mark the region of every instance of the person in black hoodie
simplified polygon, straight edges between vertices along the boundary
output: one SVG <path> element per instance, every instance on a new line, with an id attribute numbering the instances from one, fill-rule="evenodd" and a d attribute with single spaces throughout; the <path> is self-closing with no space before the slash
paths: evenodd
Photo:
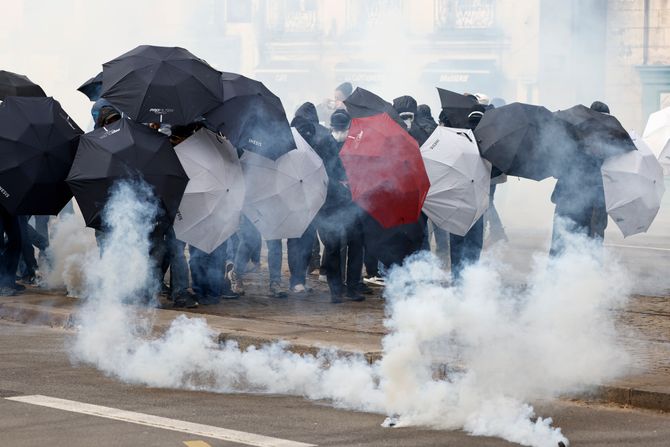
<path id="1" fill-rule="evenodd" d="M 351 118 L 345 110 L 336 110 L 331 117 L 332 135 L 329 130 L 318 124 L 315 107 L 310 103 L 305 103 L 298 110 L 292 124 L 322 159 L 329 179 L 326 200 L 315 220 L 320 237 L 324 245 L 324 260 L 323 265 L 331 294 L 331 303 L 341 303 L 345 292 L 342 276 L 343 253 L 347 257 L 346 294 L 352 301 L 362 301 L 366 299 L 360 293 L 362 287 L 361 280 L 363 252 L 358 210 L 352 201 L 350 192 L 346 184 L 346 174 L 338 153 L 345 141 Z"/>
<path id="2" fill-rule="evenodd" d="M 428 138 L 430 136 L 422 128 L 418 126 L 415 120 L 418 108 L 416 100 L 412 97 L 406 95 L 393 99 L 393 107 L 394 107 L 405 124 L 408 132 L 417 142 L 420 147 Z"/>
<path id="3" fill-rule="evenodd" d="M 433 132 L 438 126 L 433 117 L 431 110 L 429 106 L 425 104 L 422 104 L 417 107 L 416 117 L 415 115 L 414 123 L 421 129 L 429 136 L 433 133 Z"/>

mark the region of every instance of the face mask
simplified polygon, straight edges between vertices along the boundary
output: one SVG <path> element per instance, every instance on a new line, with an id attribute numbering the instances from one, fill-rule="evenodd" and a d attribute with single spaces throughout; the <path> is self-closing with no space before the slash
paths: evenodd
<path id="1" fill-rule="evenodd" d="M 348 133 L 346 130 L 342 131 L 333 130 L 332 133 L 333 138 L 338 142 L 343 142 L 346 140 Z"/>
<path id="2" fill-rule="evenodd" d="M 409 128 L 410 130 L 412 123 L 413 119 L 406 119 L 404 120 L 403 120 L 408 130 Z"/>

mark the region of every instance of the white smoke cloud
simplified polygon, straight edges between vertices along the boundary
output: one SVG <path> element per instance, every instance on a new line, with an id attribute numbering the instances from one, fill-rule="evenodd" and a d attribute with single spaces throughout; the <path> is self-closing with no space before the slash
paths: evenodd
<path id="1" fill-rule="evenodd" d="M 71 347 L 72 359 L 94 365 L 104 372 L 126 382 L 151 386 L 229 392 L 261 392 L 298 395 L 313 399 L 328 399 L 338 407 L 386 414 L 396 426 L 420 425 L 440 429 L 463 429 L 473 435 L 496 436 L 528 446 L 555 446 L 567 439 L 549 418 L 535 417 L 531 402 L 550 399 L 606 382 L 625 371 L 627 358 L 614 330 L 613 311 L 626 303 L 627 277 L 614 262 L 601 263 L 598 252 L 581 239 L 569 238 L 564 256 L 552 259 L 538 258 L 525 288 L 506 286 L 504 268 L 494 262 L 483 262 L 464 271 L 462 285 L 448 286 L 448 277 L 434 257 L 420 253 L 390 272 L 386 291 L 388 335 L 383 340 L 383 359 L 370 366 L 362 356 L 343 358 L 325 350 L 316 356 L 292 354 L 282 342 L 243 350 L 233 341 L 218 344 L 216 334 L 203 319 L 179 316 L 161 336 L 150 336 L 151 316 L 139 307 L 122 304 L 135 301 L 149 287 L 151 268 L 147 236 L 156 212 L 142 188 L 139 193 L 126 184 L 115 192 L 106 215 L 110 230 L 102 256 L 86 267 L 86 299 L 79 328 Z M 446 374 L 438 374 L 437 365 L 446 365 Z"/>

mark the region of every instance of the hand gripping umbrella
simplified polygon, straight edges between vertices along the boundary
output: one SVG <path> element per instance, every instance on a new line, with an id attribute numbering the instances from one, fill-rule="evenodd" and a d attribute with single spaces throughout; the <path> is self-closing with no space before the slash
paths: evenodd
<path id="1" fill-rule="evenodd" d="M 346 142 L 342 148 L 340 154 L 347 176 L 353 200 L 381 224 L 385 228 L 416 222 L 419 217 L 430 184 L 418 146 L 415 140 L 385 113 L 370 117 L 353 119 Z"/>
<path id="2" fill-rule="evenodd" d="M 8 97 L 0 106 L 0 204 L 11 214 L 58 214 L 73 196 L 65 181 L 74 159 L 81 130 L 63 110 L 58 102 L 52 98 L 22 97 Z"/>
<path id="3" fill-rule="evenodd" d="M 101 72 L 95 76 L 91 78 L 82 84 L 77 90 L 86 95 L 91 101 L 95 102 L 100 98 L 100 94 L 102 87 L 102 77 L 103 73 Z"/>
<path id="4" fill-rule="evenodd" d="M 670 175 L 670 106 L 651 114 L 647 122 L 643 135 L 643 140 L 657 157 L 664 170 L 664 175 Z"/>
<path id="5" fill-rule="evenodd" d="M 6 97 L 11 96 L 34 97 L 46 97 L 46 94 L 40 86 L 34 83 L 26 76 L 7 71 L 0 70 L 0 100 L 5 100 Z"/>
<path id="6" fill-rule="evenodd" d="M 442 108 L 446 114 L 452 127 L 457 128 L 466 128 L 468 125 L 468 116 L 472 107 L 479 102 L 475 98 L 459 94 L 445 89 L 437 88 Z"/>
<path id="7" fill-rule="evenodd" d="M 221 94 L 220 72 L 215 69 L 183 48 L 142 45 L 103 65 L 103 75 L 101 95 L 119 110 L 138 122 L 163 122 L 175 125 L 187 125 L 218 105 Z"/>
<path id="8" fill-rule="evenodd" d="M 328 178 L 322 160 L 296 130 L 291 128 L 298 147 L 274 161 L 251 152 L 245 152 L 241 159 L 246 185 L 246 197 L 243 212 L 267 240 L 301 237 L 325 202 L 327 192 Z"/>
<path id="9" fill-rule="evenodd" d="M 221 132 L 234 146 L 246 152 L 252 152 L 274 160 L 293 149 L 296 145 L 281 100 L 260 82 L 234 73 L 225 73 L 221 74 L 222 93 L 218 106 L 210 111 L 205 115 L 206 123 L 209 128 L 217 132 Z"/>
<path id="10" fill-rule="evenodd" d="M 562 121 L 573 137 L 580 149 L 597 158 L 601 159 L 635 150 L 635 146 L 628 133 L 614 116 L 596 111 L 580 104 L 565 110 L 558 111 L 553 114 Z"/>
<path id="11" fill-rule="evenodd" d="M 385 113 L 391 117 L 394 121 L 404 128 L 405 124 L 391 103 L 387 102 L 377 95 L 363 88 L 357 87 L 349 97 L 344 102 L 348 112 L 352 118 L 364 118 Z"/>
<path id="12" fill-rule="evenodd" d="M 506 174 L 522 177 L 539 181 L 550 176 L 558 176 L 564 163 L 569 163 L 575 148 L 573 141 L 559 121 L 550 111 L 543 107 L 519 103 L 512 103 L 501 107 L 487 111 L 474 131 L 482 157 L 491 162 L 493 166 Z"/>
<path id="13" fill-rule="evenodd" d="M 471 130 L 438 127 L 420 149 L 430 182 L 430 188 L 423 206 L 424 213 L 440 228 L 463 237 L 489 206 L 489 199 L 491 164 L 481 158 Z"/>
<path id="14" fill-rule="evenodd" d="M 81 137 L 75 159 L 67 179 L 81 210 L 87 226 L 99 229 L 103 227 L 101 216 L 111 188 L 116 181 L 124 179 L 142 179 L 151 186 L 170 222 L 174 219 L 189 179 L 167 137 L 146 126 L 124 118 L 112 124 L 95 130 Z"/>
<path id="15" fill-rule="evenodd" d="M 190 179 L 186 188 L 173 225 L 177 238 L 207 253 L 211 253 L 237 231 L 245 194 L 244 180 L 236 149 L 226 140 L 206 129 L 202 129 L 197 132 L 175 147 L 175 151 L 186 173 Z"/>
<path id="16" fill-rule="evenodd" d="M 647 231 L 658 212 L 665 189 L 663 181 L 663 169 L 654 155 L 644 141 L 637 138 L 634 142 L 638 150 L 611 157 L 604 161 L 601 168 L 605 198 L 607 212 L 617 225 L 625 237 Z"/>

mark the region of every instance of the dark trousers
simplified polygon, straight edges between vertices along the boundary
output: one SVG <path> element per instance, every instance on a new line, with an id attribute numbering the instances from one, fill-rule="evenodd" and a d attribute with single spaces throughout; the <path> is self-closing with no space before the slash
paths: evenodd
<path id="1" fill-rule="evenodd" d="M 269 274 L 269 279 L 270 283 L 276 282 L 277 283 L 281 282 L 281 272 L 283 252 L 282 243 L 282 239 L 277 239 L 273 240 L 267 240 L 266 243 L 268 252 L 267 253 L 267 258 Z"/>
<path id="2" fill-rule="evenodd" d="M 204 297 L 208 296 L 215 297 L 220 297 L 224 290 L 225 276 L 225 267 L 227 246 L 227 242 L 225 242 L 209 254 L 189 245 L 189 264 L 191 272 L 192 286 L 193 291 L 198 295 Z"/>
<path id="3" fill-rule="evenodd" d="M 459 236 L 454 234 L 450 234 L 450 251 L 452 279 L 456 281 L 460 278 L 462 271 L 467 265 L 475 263 L 479 260 L 483 244 L 484 220 L 482 216 L 476 223 L 472 226 L 465 236 Z"/>
<path id="4" fill-rule="evenodd" d="M 305 285 L 306 281 L 307 270 L 309 266 L 312 255 L 312 251 L 316 237 L 316 229 L 313 223 L 309 226 L 300 238 L 287 239 L 287 254 L 290 273 L 290 288 L 300 284 Z"/>
<path id="5" fill-rule="evenodd" d="M 0 219 L 3 230 L 7 237 L 7 241 L 3 246 L 0 252 L 0 286 L 7 287 L 15 284 L 15 278 L 21 252 L 21 231 L 18 217 L 11 215 L 0 206 Z"/>
<path id="6" fill-rule="evenodd" d="M 331 294 L 338 295 L 342 294 L 344 288 L 342 274 L 343 256 L 346 256 L 346 285 L 348 290 L 354 291 L 358 286 L 361 280 L 363 260 L 363 240 L 361 224 L 358 219 L 348 216 L 340 220 L 335 216 L 320 216 L 318 223 L 319 236 L 324 245 L 323 264 Z M 375 268 L 377 263 L 375 257 Z"/>
<path id="7" fill-rule="evenodd" d="M 33 277 L 38 267 L 37 261 L 35 257 L 34 246 L 40 250 L 40 256 L 43 256 L 48 246 L 48 232 L 47 228 L 49 216 L 35 216 L 36 226 L 39 230 L 33 227 L 29 222 L 30 216 L 25 215 L 18 216 L 22 242 L 21 249 L 20 275 L 23 277 Z"/>

